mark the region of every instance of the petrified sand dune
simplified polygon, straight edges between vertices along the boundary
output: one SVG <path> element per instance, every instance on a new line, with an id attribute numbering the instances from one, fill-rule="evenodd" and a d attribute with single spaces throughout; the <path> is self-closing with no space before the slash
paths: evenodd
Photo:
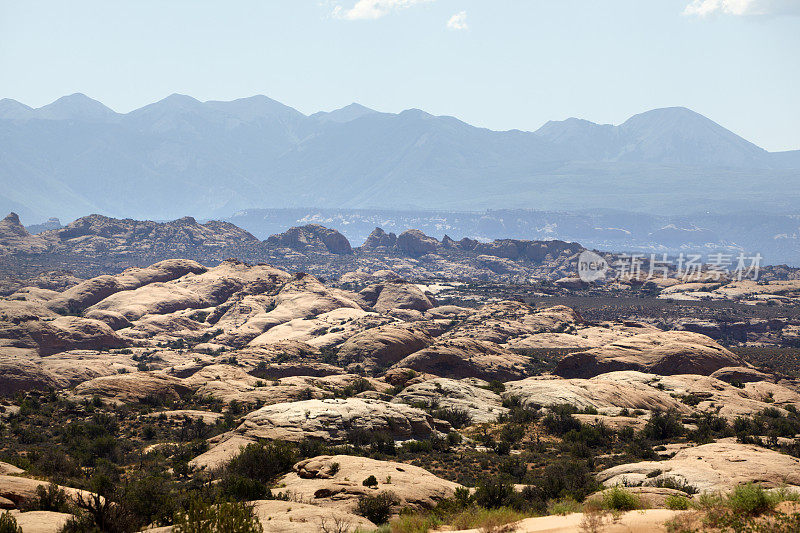
<path id="1" fill-rule="evenodd" d="M 396 280 L 372 285 L 362 290 L 360 294 L 366 304 L 380 312 L 384 312 L 396 309 L 414 310 L 423 312 L 436 306 L 435 302 L 415 285 L 401 280 Z"/>
<path id="2" fill-rule="evenodd" d="M 767 487 L 777 487 L 785 485 L 800 486 L 800 459 L 764 448 L 727 441 L 720 441 L 677 451 L 674 457 L 665 461 L 647 461 L 616 466 L 598 473 L 598 479 L 608 486 L 619 484 L 638 485 L 654 485 L 660 477 L 671 477 L 682 480 L 702 491 L 722 491 L 729 490 L 742 483 L 757 482 Z M 661 470 L 661 474 L 648 479 L 647 475 L 657 470 Z"/>
<path id="3" fill-rule="evenodd" d="M 622 408 L 648 410 L 658 409 L 665 410 L 674 409 L 680 412 L 689 413 L 690 408 L 665 392 L 649 386 L 643 381 L 632 384 L 619 380 L 606 379 L 607 375 L 603 375 L 590 379 L 561 379 L 556 377 L 538 376 L 506 383 L 506 390 L 503 396 L 517 396 L 525 405 L 538 406 L 549 406 L 563 404 L 571 404 L 581 409 L 589 407 L 605 411 L 617 411 Z M 643 377 L 657 378 L 655 376 L 642 374 Z"/>
<path id="4" fill-rule="evenodd" d="M 739 357 L 704 335 L 682 331 L 666 331 L 655 333 L 645 333 L 614 342 L 602 347 L 568 355 L 559 362 L 554 372 L 562 377 L 579 378 L 586 378 L 609 372 L 621 370 L 635 370 L 663 375 L 682 374 L 693 374 L 708 375 L 721 368 L 747 365 Z"/>
<path id="5" fill-rule="evenodd" d="M 506 413 L 509 409 L 502 407 L 502 400 L 500 396 L 480 386 L 487 384 L 478 380 L 456 380 L 445 378 L 435 378 L 410 385 L 397 394 L 393 402 L 401 402 L 413 405 L 419 404 L 436 405 L 440 408 L 460 410 L 468 413 L 473 423 L 493 422 L 502 414 Z"/>
<path id="6" fill-rule="evenodd" d="M 288 492 L 321 506 L 349 510 L 353 508 L 358 498 L 365 495 L 373 495 L 382 491 L 391 491 L 398 497 L 399 503 L 398 508 L 409 507 L 413 509 L 433 508 L 438 501 L 452 496 L 459 484 L 439 478 L 422 468 L 402 463 L 343 455 L 335 456 L 320 456 L 304 460 L 294 465 L 293 471 L 279 480 L 279 484 Z M 363 486 L 362 481 L 370 475 L 374 475 L 378 483 L 375 488 Z"/>
<path id="7" fill-rule="evenodd" d="M 385 432 L 392 438 L 400 440 L 426 438 L 436 433 L 438 424 L 424 411 L 405 405 L 370 399 L 349 398 L 343 399 L 309 400 L 269 405 L 247 415 L 240 427 L 236 430 L 238 434 L 250 437 L 280 440 L 298 441 L 308 438 L 322 439 L 332 442 L 343 442 L 353 430 L 369 432 Z M 446 423 L 440 423 L 439 428 L 447 430 Z"/>
<path id="8" fill-rule="evenodd" d="M 438 339 L 433 344 L 404 358 L 395 364 L 392 368 L 406 368 L 443 377 L 462 378 L 475 378 L 487 380 L 499 380 L 503 381 L 522 378 L 526 375 L 528 359 L 491 342 L 459 337 Z"/>
<path id="9" fill-rule="evenodd" d="M 95 378 L 80 384 L 74 389 L 75 395 L 89 397 L 97 396 L 101 398 L 127 403 L 145 401 L 151 398 L 159 401 L 170 400 L 175 400 L 182 396 L 192 392 L 192 388 L 186 385 L 183 380 L 157 372 L 138 372 Z"/>
<path id="10" fill-rule="evenodd" d="M 171 281 L 190 273 L 199 274 L 206 272 L 207 268 L 194 261 L 183 259 L 174 259 L 159 262 L 145 268 L 130 268 L 120 274 L 112 276 L 108 275 L 99 276 L 82 282 L 68 289 L 49 302 L 49 306 L 53 309 L 61 311 L 76 312 L 83 310 L 118 292 L 133 290 L 151 283 Z"/>
<path id="11" fill-rule="evenodd" d="M 392 365 L 407 356 L 428 346 L 433 343 L 433 337 L 429 334 L 430 328 L 423 327 L 413 324 L 390 324 L 367 330 L 352 336 L 341 345 L 338 354 L 339 361 L 344 365 L 353 364 L 359 364 L 367 369 L 384 368 Z"/>

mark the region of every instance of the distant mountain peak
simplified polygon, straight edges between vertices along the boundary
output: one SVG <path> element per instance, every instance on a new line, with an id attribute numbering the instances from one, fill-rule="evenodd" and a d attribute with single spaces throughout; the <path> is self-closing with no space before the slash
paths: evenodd
<path id="1" fill-rule="evenodd" d="M 355 102 L 341 108 L 328 112 L 318 112 L 310 116 L 313 118 L 324 121 L 329 121 L 343 123 L 352 121 L 367 115 L 376 114 L 379 112 Z"/>
<path id="2" fill-rule="evenodd" d="M 31 118 L 35 111 L 30 107 L 13 99 L 5 98 L 0 101 L 0 119 L 24 119 Z"/>
<path id="3" fill-rule="evenodd" d="M 36 109 L 35 114 L 36 118 L 52 120 L 72 120 L 103 121 L 117 117 L 117 113 L 100 102 L 89 97 L 82 93 L 73 93 L 73 94 L 61 97 L 51 103 Z"/>
<path id="4" fill-rule="evenodd" d="M 241 98 L 230 101 L 207 101 L 204 105 L 219 111 L 235 116 L 241 120 L 248 121 L 258 118 L 271 118 L 276 117 L 301 118 L 305 116 L 295 109 L 280 102 L 263 95 L 256 95 Z"/>

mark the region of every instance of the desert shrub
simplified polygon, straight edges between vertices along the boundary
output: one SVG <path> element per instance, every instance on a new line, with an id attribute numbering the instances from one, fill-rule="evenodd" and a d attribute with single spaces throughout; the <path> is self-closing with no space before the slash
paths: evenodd
<path id="1" fill-rule="evenodd" d="M 670 476 L 662 476 L 655 480 L 652 486 L 663 488 L 678 490 L 690 495 L 698 493 L 698 489 L 682 478 L 677 478 Z"/>
<path id="2" fill-rule="evenodd" d="M 0 517 L 0 533 L 23 533 L 22 529 L 17 523 L 16 519 L 9 512 L 4 512 Z"/>
<path id="3" fill-rule="evenodd" d="M 388 491 L 384 491 L 374 496 L 364 496 L 359 498 L 356 509 L 356 512 L 376 524 L 382 524 L 387 522 L 392 514 L 394 506 L 399 501 L 394 493 Z"/>
<path id="4" fill-rule="evenodd" d="M 563 460 L 549 464 L 540 474 L 534 478 L 534 486 L 538 490 L 540 499 L 544 502 L 553 499 L 558 499 L 564 497 L 571 497 L 581 502 L 588 495 L 598 490 L 600 486 L 586 462 L 578 460 Z"/>
<path id="5" fill-rule="evenodd" d="M 259 520 L 254 513 L 252 505 L 242 502 L 224 502 L 216 504 L 208 504 L 198 500 L 193 500 L 187 510 L 176 515 L 173 528 L 174 533 L 263 533 L 263 528 Z"/>
<path id="6" fill-rule="evenodd" d="M 687 510 L 690 504 L 689 499 L 683 496 L 675 495 L 670 495 L 666 497 L 665 503 L 667 508 L 673 510 Z"/>
<path id="7" fill-rule="evenodd" d="M 774 509 L 778 502 L 778 498 L 764 489 L 760 484 L 749 483 L 737 486 L 729 495 L 726 502 L 728 506 L 734 513 L 751 516 L 755 516 L 763 514 Z"/>
<path id="8" fill-rule="evenodd" d="M 363 480 L 362 485 L 368 487 L 377 487 L 378 483 L 377 478 L 373 475 L 371 475 L 367 477 L 367 478 Z"/>
<path id="9" fill-rule="evenodd" d="M 498 467 L 499 471 L 520 482 L 525 476 L 527 474 L 528 468 L 527 462 L 518 456 L 512 456 L 514 457 L 509 457 L 503 460 Z"/>
<path id="10" fill-rule="evenodd" d="M 472 423 L 472 417 L 467 411 L 455 408 L 442 408 L 432 412 L 433 417 L 449 422 L 453 428 L 459 429 L 468 426 Z"/>
<path id="11" fill-rule="evenodd" d="M 144 526 L 149 524 L 168 525 L 178 507 L 177 492 L 177 485 L 170 479 L 162 475 L 152 475 L 144 474 L 129 478 L 118 490 L 116 496 L 118 503 L 124 506 L 136 519 L 138 523 Z"/>
<path id="12" fill-rule="evenodd" d="M 513 485 L 506 479 L 498 477 L 487 477 L 480 481 L 475 491 L 474 498 L 476 503 L 480 506 L 489 509 L 493 509 L 510 506 L 514 503 L 516 495 Z"/>
<path id="13" fill-rule="evenodd" d="M 582 505 L 571 497 L 566 497 L 556 500 L 550 500 L 547 504 L 547 515 L 565 515 L 573 513 L 578 513 L 582 511 Z"/>
<path id="14" fill-rule="evenodd" d="M 507 526 L 526 518 L 528 515 L 512 508 L 504 507 L 493 509 L 487 509 L 478 507 L 466 509 L 454 515 L 448 520 L 450 527 L 456 530 L 469 529 L 477 529 L 483 532 L 508 531 Z"/>
<path id="15" fill-rule="evenodd" d="M 602 493 L 602 504 L 605 509 L 616 511 L 628 511 L 638 509 L 642 507 L 640 498 L 636 495 L 620 487 L 616 486 Z"/>
<path id="16" fill-rule="evenodd" d="M 221 487 L 223 492 L 237 499 L 260 499 L 267 493 L 268 485 L 280 475 L 289 470 L 299 457 L 295 448 L 287 443 L 279 442 L 271 442 L 266 444 L 254 443 L 248 445 L 224 467 L 221 477 Z"/>
<path id="17" fill-rule="evenodd" d="M 679 414 L 675 411 L 654 411 L 642 431 L 643 435 L 647 438 L 652 440 L 661 441 L 671 439 L 683 435 L 685 429 L 680 419 Z"/>
<path id="18" fill-rule="evenodd" d="M 51 483 L 46 487 L 43 485 L 39 485 L 36 490 L 36 496 L 24 504 L 23 511 L 48 511 L 64 513 L 71 513 L 74 506 L 71 499 L 63 489 L 57 485 Z"/>
<path id="19" fill-rule="evenodd" d="M 556 405 L 549 407 L 549 412 L 543 420 L 543 424 L 549 433 L 558 436 L 564 435 L 570 431 L 576 430 L 580 430 L 582 424 L 575 418 L 572 415 L 578 412 L 577 408 L 567 403 L 562 405 Z"/>

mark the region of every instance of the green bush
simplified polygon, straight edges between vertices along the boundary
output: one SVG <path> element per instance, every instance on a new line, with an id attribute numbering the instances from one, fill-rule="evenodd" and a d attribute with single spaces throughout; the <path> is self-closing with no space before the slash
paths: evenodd
<path id="1" fill-rule="evenodd" d="M 641 502 L 638 496 L 620 487 L 616 486 L 604 492 L 602 496 L 602 504 L 605 509 L 616 511 L 628 511 L 641 508 Z"/>
<path id="2" fill-rule="evenodd" d="M 678 490 L 690 495 L 698 493 L 698 489 L 682 478 L 677 478 L 669 476 L 662 476 L 655 480 L 653 486 L 663 488 Z"/>
<path id="3" fill-rule="evenodd" d="M 217 504 L 208 504 L 195 499 L 189 506 L 188 510 L 177 514 L 175 518 L 173 529 L 173 533 L 263 533 L 263 528 L 259 520 L 254 513 L 252 505 L 242 502 L 225 502 Z"/>
<path id="4" fill-rule="evenodd" d="M 689 507 L 689 499 L 683 496 L 675 495 L 670 495 L 666 498 L 665 503 L 667 508 L 673 510 L 687 510 Z"/>
<path id="5" fill-rule="evenodd" d="M 776 497 L 765 490 L 760 484 L 749 483 L 737 486 L 728 496 L 727 504 L 734 513 L 752 516 L 760 515 L 774 509 L 778 502 Z"/>
<path id="6" fill-rule="evenodd" d="M 384 491 L 374 496 L 364 496 L 359 499 L 357 505 L 357 513 L 376 524 L 383 524 L 387 522 L 392 514 L 394 506 L 399 501 L 394 493 L 388 491 Z"/>
<path id="7" fill-rule="evenodd" d="M 69 513 L 73 512 L 74 505 L 69 497 L 63 489 L 57 485 L 51 483 L 46 487 L 43 485 L 39 485 L 36 490 L 36 497 L 26 502 L 23 508 L 24 511 L 49 511 L 63 513 Z"/>
<path id="8" fill-rule="evenodd" d="M 0 517 L 0 533 L 23 533 L 22 529 L 17 523 L 16 519 L 12 515 L 5 511 Z"/>
<path id="9" fill-rule="evenodd" d="M 365 479 L 363 480 L 362 485 L 366 487 L 377 487 L 378 483 L 377 479 L 374 475 L 370 475 Z"/>
<path id="10" fill-rule="evenodd" d="M 243 447 L 238 455 L 233 458 L 224 468 L 222 472 L 221 488 L 224 493 L 236 499 L 261 499 L 266 493 L 269 485 L 280 475 L 290 470 L 292 466 L 298 459 L 298 453 L 292 445 L 281 442 L 272 442 L 265 444 L 253 443 Z"/>
<path id="11" fill-rule="evenodd" d="M 472 423 L 472 417 L 467 411 L 455 408 L 441 408 L 432 412 L 432 417 L 449 422 L 453 428 L 458 429 L 468 426 Z"/>
<path id="12" fill-rule="evenodd" d="M 478 485 L 475 492 L 474 497 L 477 504 L 488 509 L 493 509 L 508 506 L 515 500 L 516 493 L 512 484 L 505 479 L 497 477 L 486 477 Z"/>

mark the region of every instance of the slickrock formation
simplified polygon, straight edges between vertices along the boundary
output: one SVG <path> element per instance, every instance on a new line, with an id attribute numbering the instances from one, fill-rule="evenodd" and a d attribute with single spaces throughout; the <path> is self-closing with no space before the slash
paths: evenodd
<path id="1" fill-rule="evenodd" d="M 554 372 L 562 377 L 582 377 L 586 378 L 613 371 L 624 370 L 636 370 L 664 375 L 681 374 L 693 374 L 708 375 L 724 367 L 746 366 L 741 359 L 706 336 L 689 332 L 668 331 L 655 333 L 645 333 L 618 341 L 602 347 L 568 355 L 560 361 Z"/>
<path id="2" fill-rule="evenodd" d="M 352 336 L 341 345 L 338 354 L 339 361 L 344 365 L 357 364 L 370 371 L 380 368 L 386 368 L 407 356 L 428 346 L 434 342 L 428 327 L 413 324 L 391 324 L 370 329 Z"/>
<path id="3" fill-rule="evenodd" d="M 502 407 L 502 400 L 500 396 L 484 388 L 487 383 L 477 380 L 456 380 L 445 378 L 435 378 L 410 385 L 402 390 L 392 402 L 401 402 L 413 405 L 421 404 L 436 405 L 440 408 L 462 411 L 468 414 L 472 423 L 494 422 L 502 414 L 506 413 L 509 409 Z"/>
<path id="4" fill-rule="evenodd" d="M 373 285 L 366 288 L 359 293 L 368 305 L 378 311 L 383 312 L 395 309 L 409 309 L 423 312 L 436 306 L 435 301 L 424 293 L 415 285 L 404 281 L 398 280 Z"/>
<path id="5" fill-rule="evenodd" d="M 373 495 L 381 491 L 392 491 L 398 498 L 398 508 L 425 509 L 434 507 L 437 502 L 452 496 L 458 484 L 442 479 L 419 467 L 402 463 L 343 455 L 319 456 L 299 462 L 294 466 L 293 471 L 282 478 L 279 483 L 285 490 L 317 505 L 347 510 L 352 509 L 360 496 Z M 375 487 L 366 487 L 361 482 L 370 475 L 374 475 L 379 484 Z M 335 463 L 339 468 L 332 468 Z"/>
<path id="6" fill-rule="evenodd" d="M 371 433 L 385 432 L 392 438 L 399 440 L 428 438 L 437 431 L 437 423 L 424 411 L 401 404 L 395 404 L 377 400 L 350 398 L 346 399 L 309 400 L 270 405 L 248 414 L 236 432 L 244 436 L 279 440 L 300 441 L 306 438 L 323 439 L 330 442 L 340 442 L 346 440 L 350 432 L 357 430 Z M 446 422 L 438 425 L 446 431 Z"/>
<path id="7" fill-rule="evenodd" d="M 678 451 L 673 458 L 663 461 L 647 461 L 616 466 L 599 473 L 597 478 L 609 487 L 617 484 L 634 485 L 654 485 L 659 478 L 670 477 L 684 481 L 701 491 L 727 491 L 741 483 L 758 482 L 767 487 L 777 487 L 785 485 L 800 486 L 800 459 L 756 446 L 724 441 L 694 447 Z M 662 473 L 654 477 L 647 477 L 650 473 L 660 469 Z"/>
<path id="8" fill-rule="evenodd" d="M 525 357 L 509 351 L 494 343 L 462 337 L 439 339 L 430 346 L 408 356 L 396 363 L 392 368 L 405 368 L 444 377 L 461 378 L 476 378 L 486 380 L 499 380 L 503 381 L 523 378 L 526 374 L 529 360 Z"/>
<path id="9" fill-rule="evenodd" d="M 184 395 L 191 393 L 192 389 L 181 380 L 158 372 L 138 372 L 95 378 L 80 384 L 74 390 L 76 395 L 90 398 L 94 396 L 123 403 L 132 403 L 144 401 L 164 402 L 177 399 Z"/>

